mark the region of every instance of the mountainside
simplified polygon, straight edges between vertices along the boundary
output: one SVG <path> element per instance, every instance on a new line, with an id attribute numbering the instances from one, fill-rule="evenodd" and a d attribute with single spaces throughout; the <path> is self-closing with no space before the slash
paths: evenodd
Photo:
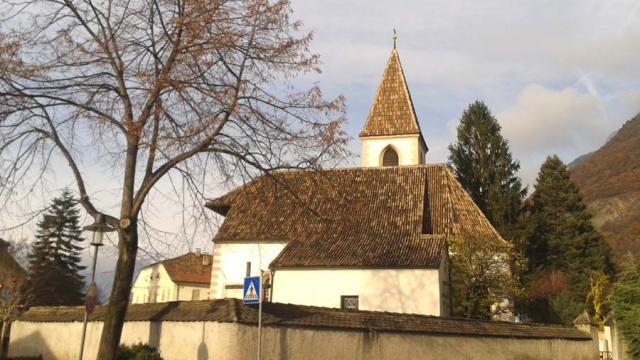
<path id="1" fill-rule="evenodd" d="M 613 250 L 617 261 L 628 252 L 640 257 L 640 113 L 625 123 L 622 127 L 606 144 L 596 151 L 585 156 L 579 157 L 580 161 L 574 162 L 571 168 L 571 176 L 580 188 L 589 210 L 593 215 L 594 225 L 603 233 Z"/>

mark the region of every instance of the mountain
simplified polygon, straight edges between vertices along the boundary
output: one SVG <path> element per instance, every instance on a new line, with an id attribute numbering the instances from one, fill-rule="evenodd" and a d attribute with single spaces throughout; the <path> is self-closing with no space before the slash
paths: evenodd
<path id="1" fill-rule="evenodd" d="M 640 113 L 633 118 L 625 123 L 606 144 L 594 152 L 581 156 L 573 162 L 570 168 L 572 178 L 580 189 L 589 210 L 593 215 L 594 226 L 601 231 L 611 246 L 618 262 L 628 252 L 640 258 Z"/>
<path id="2" fill-rule="evenodd" d="M 589 152 L 578 157 L 568 164 L 568 168 L 571 169 L 575 168 L 577 166 L 590 157 L 594 152 Z"/>

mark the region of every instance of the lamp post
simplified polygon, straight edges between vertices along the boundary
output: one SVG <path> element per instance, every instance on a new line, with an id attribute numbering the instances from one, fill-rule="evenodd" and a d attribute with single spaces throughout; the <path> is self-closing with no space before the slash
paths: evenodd
<path id="1" fill-rule="evenodd" d="M 94 250 L 93 257 L 91 275 L 91 282 L 87 291 L 85 303 L 85 309 L 82 334 L 79 355 L 79 359 L 82 360 L 88 319 L 89 314 L 92 313 L 97 302 L 97 290 L 95 282 L 95 274 L 98 251 L 99 247 L 103 245 L 104 237 L 104 233 L 116 231 L 116 230 L 105 223 L 105 218 L 103 214 L 97 214 L 95 221 L 93 224 L 86 226 L 82 229 L 93 232 L 93 236 L 90 245 L 94 246 Z"/>

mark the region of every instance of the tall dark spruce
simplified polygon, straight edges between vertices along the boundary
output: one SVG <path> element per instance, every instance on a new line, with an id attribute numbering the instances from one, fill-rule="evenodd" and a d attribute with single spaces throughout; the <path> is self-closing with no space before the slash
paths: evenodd
<path id="1" fill-rule="evenodd" d="M 479 100 L 470 105 L 463 113 L 457 128 L 457 141 L 449 146 L 449 161 L 457 178 L 465 189 L 492 224 L 504 235 L 509 232 L 518 221 L 522 202 L 526 192 L 517 174 L 520 167 L 519 162 L 513 159 L 508 142 L 501 134 L 501 127 L 486 105 Z"/>
<path id="2" fill-rule="evenodd" d="M 81 265 L 81 230 L 79 224 L 79 211 L 76 206 L 77 202 L 68 190 L 64 190 L 60 197 L 54 198 L 51 204 L 37 225 L 38 227 L 36 238 L 29 256 L 29 266 L 28 283 L 33 295 L 32 306 L 77 305 L 83 304 L 84 294 L 84 278 L 80 273 L 85 267 Z"/>
<path id="3" fill-rule="evenodd" d="M 557 321 L 568 323 L 590 305 L 586 302 L 590 289 L 590 282 L 595 274 L 603 274 L 609 277 L 614 273 L 610 249 L 599 232 L 594 229 L 591 223 L 591 216 L 588 212 L 577 187 L 570 177 L 567 167 L 556 155 L 547 158 L 539 172 L 527 219 L 527 238 L 526 255 L 529 267 L 529 286 L 535 294 L 531 297 L 541 297 L 549 306 L 536 309 L 535 319 L 541 321 Z"/>

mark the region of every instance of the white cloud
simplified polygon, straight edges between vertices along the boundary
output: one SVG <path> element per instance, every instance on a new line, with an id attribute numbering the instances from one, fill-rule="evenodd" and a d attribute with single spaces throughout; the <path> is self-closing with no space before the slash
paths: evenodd
<path id="1" fill-rule="evenodd" d="M 576 83 L 576 87 L 567 87 L 556 90 L 537 84 L 527 85 L 518 95 L 515 103 L 495 113 L 503 129 L 503 135 L 510 141 L 510 145 L 515 157 L 520 159 L 522 167 L 521 175 L 525 183 L 533 184 L 539 167 L 546 157 L 551 154 L 557 154 L 566 162 L 570 162 L 578 156 L 596 149 L 605 142 L 608 136 L 618 128 L 620 123 L 631 116 L 640 109 L 640 97 L 640 92 L 628 91 L 614 95 L 607 99 L 599 98 L 596 84 L 588 77 L 583 77 Z M 616 117 L 611 117 L 609 113 L 614 113 Z"/>
<path id="2" fill-rule="evenodd" d="M 307 29 L 314 30 L 317 38 L 312 47 L 322 54 L 326 79 L 333 85 L 340 85 L 355 79 L 377 82 L 381 64 L 391 47 L 391 31 L 395 26 L 400 34 L 399 47 L 404 62 L 413 82 L 428 83 L 435 87 L 491 86 L 506 81 L 525 83 L 572 82 L 583 73 L 597 74 L 603 77 L 631 82 L 640 75 L 640 67 L 636 66 L 640 40 L 640 8 L 635 1 L 615 1 L 583 0 L 552 2 L 527 1 L 509 2 L 500 1 L 468 2 L 457 2 L 430 0 L 418 2 L 398 1 L 391 4 L 370 0 L 365 8 L 360 1 L 349 0 L 324 2 L 293 0 L 294 14 L 304 20 Z"/>
<path id="3" fill-rule="evenodd" d="M 511 107 L 501 111 L 496 115 L 503 127 L 503 134 L 512 141 L 512 147 L 519 152 L 527 152 L 545 149 L 549 152 L 563 152 L 570 149 L 589 149 L 602 140 L 602 136 L 614 128 L 608 121 L 603 110 L 603 104 L 600 99 L 588 93 L 582 93 L 574 88 L 565 88 L 557 91 L 538 85 L 530 85 L 523 89 L 520 93 L 515 104 Z"/>

